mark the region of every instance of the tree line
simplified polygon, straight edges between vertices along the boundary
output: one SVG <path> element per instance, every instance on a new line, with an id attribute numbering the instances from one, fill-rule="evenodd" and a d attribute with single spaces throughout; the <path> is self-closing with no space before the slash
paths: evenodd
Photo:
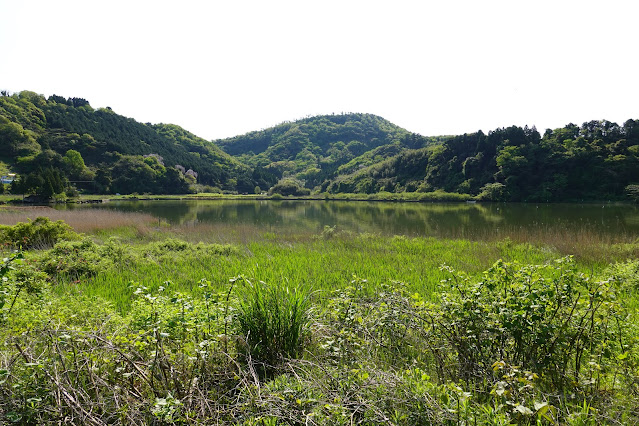
<path id="1" fill-rule="evenodd" d="M 454 136 L 426 137 L 406 131 L 375 115 L 354 113 L 311 117 L 223 140 L 207 141 L 175 125 L 142 123 L 116 114 L 110 107 L 95 109 L 83 98 L 44 97 L 28 90 L 13 95 L 3 90 L 0 102 L 0 167 L 20 173 L 14 191 L 43 194 L 58 191 L 61 183 L 65 190 L 104 193 L 182 193 L 196 191 L 247 193 L 264 192 L 286 194 L 327 193 L 428 192 L 442 191 L 470 195 L 480 200 L 544 202 L 639 198 L 639 121 L 630 119 L 621 125 L 605 120 L 585 122 L 580 126 L 572 124 L 540 134 L 535 127 L 514 126 Z"/>
<path id="2" fill-rule="evenodd" d="M 624 199 L 627 186 L 636 182 L 639 170 L 639 121 L 630 119 L 621 125 L 606 120 L 585 122 L 580 126 L 571 124 L 559 129 L 545 131 L 543 136 L 534 128 L 513 126 L 494 130 L 486 134 L 479 132 L 451 137 L 441 143 L 414 150 L 406 149 L 391 157 L 369 166 L 334 178 L 323 183 L 321 189 L 331 193 L 348 192 L 372 193 L 381 191 L 396 192 L 429 192 L 439 190 L 473 195 L 482 200 L 543 202 Z"/>
<path id="3" fill-rule="evenodd" d="M 185 193 L 197 190 L 243 192 L 253 192 L 257 184 L 267 189 L 277 182 L 277 177 L 242 164 L 209 141 L 204 140 L 177 126 L 169 124 L 144 124 L 117 114 L 109 107 L 95 110 L 84 98 L 64 98 L 54 94 L 47 99 L 33 92 L 25 91 L 13 94 L 4 91 L 0 99 L 0 161 L 8 168 L 21 176 L 14 186 L 14 192 L 47 194 L 51 183 L 57 194 L 60 186 L 51 182 L 45 171 L 51 169 L 60 177 L 66 189 L 102 193 Z M 48 182 L 40 185 L 40 179 Z M 77 160 L 74 167 L 72 159 Z"/>

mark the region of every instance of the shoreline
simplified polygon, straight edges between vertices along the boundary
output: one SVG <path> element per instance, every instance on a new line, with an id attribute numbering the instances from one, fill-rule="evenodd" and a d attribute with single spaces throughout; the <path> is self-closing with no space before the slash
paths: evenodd
<path id="1" fill-rule="evenodd" d="M 158 194 L 136 195 L 87 195 L 59 200 L 41 201 L 29 201 L 6 195 L 0 197 L 0 206 L 48 206 L 58 204 L 98 204 L 113 201 L 184 201 L 203 200 L 207 201 L 220 200 L 245 200 L 268 201 L 336 201 L 406 203 L 438 203 L 499 204 L 503 203 L 524 204 L 560 204 L 589 205 L 594 204 L 617 205 L 634 205 L 632 201 L 614 200 L 570 200 L 559 202 L 522 201 L 499 201 L 477 200 L 465 194 L 446 194 L 442 197 L 438 197 L 431 193 L 410 193 L 356 194 L 326 194 L 302 196 L 258 195 L 223 194 L 182 194 L 174 195 Z M 401 195 L 403 194 L 418 194 L 416 195 Z"/>

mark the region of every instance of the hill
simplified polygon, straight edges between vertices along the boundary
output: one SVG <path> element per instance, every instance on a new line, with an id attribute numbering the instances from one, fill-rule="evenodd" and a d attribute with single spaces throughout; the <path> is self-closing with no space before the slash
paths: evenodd
<path id="1" fill-rule="evenodd" d="M 144 124 L 117 114 L 109 108 L 92 109 L 88 101 L 81 98 L 64 98 L 55 95 L 47 98 L 32 92 L 24 91 L 16 94 L 0 96 L 0 157 L 5 171 L 10 168 L 24 176 L 34 175 L 31 182 L 21 182 L 36 193 L 38 176 L 43 177 L 45 169 L 51 169 L 81 188 L 94 192 L 145 193 L 183 193 L 189 191 L 189 185 L 197 184 L 243 192 L 252 191 L 258 182 L 252 178 L 252 170 L 221 150 L 215 145 L 175 125 L 169 124 Z"/>
<path id="2" fill-rule="evenodd" d="M 482 200 L 543 202 L 626 199 L 625 189 L 639 180 L 639 121 L 629 120 L 622 125 L 605 120 L 585 122 L 580 126 L 571 123 L 562 128 L 544 131 L 543 137 L 535 128 L 513 126 L 496 129 L 485 134 L 481 132 L 454 136 L 424 137 L 398 127 L 380 117 L 367 114 L 345 114 L 313 117 L 228 139 L 215 141 L 219 146 L 245 163 L 274 173 L 279 177 L 289 178 L 313 191 L 333 193 L 428 192 L 441 191 L 471 195 Z M 292 194 L 290 181 L 286 189 Z"/>
<path id="3" fill-rule="evenodd" d="M 426 138 L 409 132 L 380 117 L 370 114 L 349 113 L 337 115 L 326 115 L 307 118 L 293 122 L 287 122 L 268 129 L 253 132 L 227 139 L 215 141 L 224 151 L 240 159 L 247 164 L 267 170 L 281 177 L 289 176 L 298 179 L 308 188 L 312 189 L 321 185 L 328 180 L 347 170 L 370 164 L 404 149 L 422 147 L 435 142 L 436 138 Z M 349 165 L 345 170 L 339 168 Z"/>
<path id="4" fill-rule="evenodd" d="M 21 176 L 13 189 L 21 193 L 56 194 L 69 188 L 102 193 L 183 193 L 198 190 L 250 193 L 267 190 L 285 195 L 301 195 L 310 193 L 445 192 L 471 195 L 479 200 L 542 202 L 627 199 L 627 194 L 639 199 L 639 121 L 629 119 L 622 125 L 604 120 L 586 122 L 579 126 L 571 123 L 562 128 L 545 131 L 543 136 L 534 128 L 516 126 L 454 136 L 426 137 L 407 131 L 378 116 L 354 113 L 311 117 L 211 143 L 173 124 L 144 124 L 117 114 L 108 107 L 95 110 L 85 99 L 52 96 L 47 99 L 33 92 L 24 91 L 13 95 L 2 92 L 0 98 L 0 172 L 17 171 Z"/>

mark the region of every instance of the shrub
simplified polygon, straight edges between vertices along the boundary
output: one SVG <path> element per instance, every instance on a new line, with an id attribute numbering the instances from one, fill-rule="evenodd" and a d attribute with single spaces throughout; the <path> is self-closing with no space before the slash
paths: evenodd
<path id="1" fill-rule="evenodd" d="M 268 190 L 269 195 L 279 194 L 283 196 L 287 196 L 291 195 L 296 196 L 301 196 L 310 195 L 310 189 L 303 187 L 298 181 L 291 179 L 283 179 Z"/>
<path id="2" fill-rule="evenodd" d="M 36 270 L 24 262 L 22 253 L 17 253 L 9 258 L 4 258 L 0 264 L 0 324 L 2 324 L 11 313 L 20 296 L 24 294 L 32 296 L 39 296 L 43 293 L 46 275 Z"/>
<path id="3" fill-rule="evenodd" d="M 480 191 L 476 198 L 482 201 L 504 201 L 507 197 L 507 192 L 506 187 L 504 184 L 496 182 L 497 183 L 488 183 L 483 186 Z"/>
<path id="4" fill-rule="evenodd" d="M 320 338 L 320 347 L 325 350 L 327 355 L 333 363 L 350 365 L 369 360 L 371 364 L 379 366 L 386 364 L 406 363 L 407 365 L 428 355 L 423 353 L 422 332 L 424 324 L 419 317 L 419 305 L 423 302 L 418 295 L 409 296 L 404 284 L 397 282 L 381 285 L 378 291 L 371 293 L 367 281 L 354 276 L 347 288 L 334 291 L 322 316 L 327 334 Z"/>
<path id="5" fill-rule="evenodd" d="M 620 262 L 610 265 L 603 273 L 604 276 L 611 276 L 616 278 L 621 283 L 623 283 L 623 287 L 632 294 L 634 291 L 639 290 L 639 261 L 631 260 L 624 262 Z"/>
<path id="6" fill-rule="evenodd" d="M 20 222 L 13 226 L 0 225 L 0 241 L 5 244 L 15 248 L 30 249 L 34 248 L 38 249 L 51 247 L 59 241 L 64 240 L 77 240 L 80 236 L 72 230 L 70 226 L 60 220 L 53 222 L 48 217 L 37 217 L 34 221 Z"/>
<path id="7" fill-rule="evenodd" d="M 50 250 L 43 254 L 39 261 L 40 267 L 43 271 L 53 277 L 62 275 L 77 278 L 81 276 L 91 276 L 113 265 L 113 260 L 109 258 L 99 245 L 87 238 L 80 241 L 62 241 L 58 243 Z"/>
<path id="8" fill-rule="evenodd" d="M 454 275 L 445 282 L 451 287 L 443 292 L 441 306 L 435 317 L 436 333 L 447 343 L 437 359 L 450 359 L 449 354 L 454 354 L 456 368 L 443 368 L 453 375 L 450 379 L 478 384 L 490 382 L 494 363 L 498 361 L 537 373 L 544 385 L 560 393 L 570 390 L 597 390 L 600 384 L 594 371 L 598 369 L 608 370 L 616 366 L 612 353 L 622 353 L 624 334 L 621 325 L 625 320 L 610 281 L 596 282 L 577 272 L 572 258 L 567 257 L 552 265 L 538 266 L 522 266 L 499 261 L 485 273 L 482 281 L 477 283 Z"/>

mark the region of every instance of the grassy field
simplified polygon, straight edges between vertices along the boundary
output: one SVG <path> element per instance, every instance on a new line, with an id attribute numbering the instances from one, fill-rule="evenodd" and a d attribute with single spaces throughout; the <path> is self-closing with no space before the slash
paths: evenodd
<path id="1" fill-rule="evenodd" d="M 144 246 L 132 251 L 139 255 L 129 255 L 131 260 L 126 267 L 101 271 L 91 278 L 81 278 L 69 285 L 63 283 L 55 290 L 62 294 L 72 290 L 106 298 L 114 302 L 121 309 L 128 305 L 131 293 L 129 286 L 131 280 L 150 288 L 156 288 L 170 280 L 177 290 L 189 292 L 203 279 L 209 280 L 222 291 L 228 284 L 229 278 L 242 274 L 253 280 L 300 286 L 326 293 L 345 286 L 356 276 L 365 279 L 374 288 L 394 280 L 406 283 L 409 289 L 430 298 L 446 275 L 439 267 L 446 264 L 471 274 L 477 274 L 491 266 L 497 259 L 516 260 L 525 263 L 543 263 L 557 257 L 557 253 L 536 249 L 530 246 L 510 244 L 488 244 L 458 240 L 445 241 L 433 239 L 384 238 L 364 235 L 323 237 L 294 241 L 267 240 L 232 246 L 236 249 L 224 255 L 213 253 L 172 253 L 169 249 L 160 254 L 142 254 Z"/>
<path id="2" fill-rule="evenodd" d="M 322 232 L 272 233 L 249 227 L 197 224 L 169 226 L 143 214 L 95 211 L 7 208 L 0 212 L 0 233 L 8 249 L 17 244 L 27 247 L 41 233 L 60 241 L 50 249 L 43 238 L 24 252 L 24 259 L 5 260 L 2 273 L 6 278 L 0 293 L 0 335 L 5 344 L 0 349 L 0 422 L 100 424 L 442 424 L 631 424 L 639 421 L 637 324 L 638 246 L 628 236 L 606 237 L 585 230 L 563 233 L 516 229 L 499 235 L 474 235 L 463 238 L 413 238 L 349 233 L 326 227 Z M 70 225 L 34 224 L 19 229 L 13 224 L 43 215 Z"/>

